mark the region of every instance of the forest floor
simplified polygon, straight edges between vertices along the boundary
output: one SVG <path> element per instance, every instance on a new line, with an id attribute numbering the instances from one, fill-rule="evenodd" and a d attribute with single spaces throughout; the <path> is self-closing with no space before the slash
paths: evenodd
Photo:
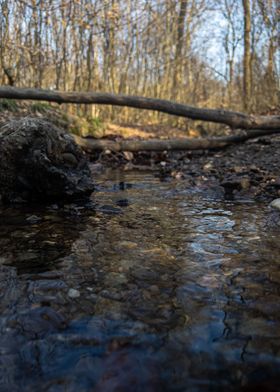
<path id="1" fill-rule="evenodd" d="M 163 152 L 115 153 L 108 151 L 101 153 L 95 153 L 90 156 L 93 165 L 93 170 L 102 170 L 109 167 L 120 168 L 124 170 L 133 170 L 152 171 L 164 181 L 183 180 L 193 188 L 208 191 L 212 194 L 224 194 L 225 198 L 238 200 L 251 199 L 265 201 L 270 201 L 280 196 L 280 135 L 262 137 L 214 151 L 199 151 Z M 113 140 L 125 139 L 170 138 L 181 138 L 185 136 L 199 136 L 195 131 L 186 133 L 180 129 L 158 125 L 106 124 L 102 129 L 99 136 Z M 60 111 L 41 104 L 26 104 L 15 107 L 0 107 L 0 124 L 7 121 L 11 118 L 31 116 L 50 119 L 57 125 L 72 130 L 80 124 L 75 119 L 62 115 Z"/>

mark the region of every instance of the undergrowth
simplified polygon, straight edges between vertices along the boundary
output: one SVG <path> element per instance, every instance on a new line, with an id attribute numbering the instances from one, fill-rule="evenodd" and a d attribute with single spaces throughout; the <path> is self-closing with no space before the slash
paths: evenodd
<path id="1" fill-rule="evenodd" d="M 18 110 L 18 105 L 16 101 L 12 99 L 0 99 L 0 112 L 4 111 L 17 112 Z"/>
<path id="2" fill-rule="evenodd" d="M 12 99 L 0 99 L 0 120 L 7 121 L 10 119 L 27 116 L 44 118 L 49 121 L 53 122 L 57 126 L 68 130 L 72 133 L 81 136 L 85 136 L 90 135 L 96 137 L 103 137 L 105 130 L 105 123 L 98 117 L 92 117 L 72 115 L 62 110 L 61 108 L 46 102 L 23 103 Z"/>
<path id="3" fill-rule="evenodd" d="M 37 102 L 32 104 L 31 103 L 30 109 L 31 111 L 37 113 L 35 112 L 44 113 L 52 108 L 50 104 L 45 102 Z"/>

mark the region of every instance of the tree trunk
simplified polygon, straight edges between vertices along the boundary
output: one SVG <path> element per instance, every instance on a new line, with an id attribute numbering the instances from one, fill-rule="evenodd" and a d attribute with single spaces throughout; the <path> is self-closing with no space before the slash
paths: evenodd
<path id="1" fill-rule="evenodd" d="M 185 105 L 166 100 L 148 98 L 133 96 L 117 95 L 106 93 L 84 92 L 63 92 L 39 89 L 29 89 L 9 87 L 0 87 L 0 98 L 34 100 L 62 103 L 87 104 L 97 104 L 123 106 L 156 111 L 197 120 L 226 124 L 232 128 L 255 129 L 280 129 L 280 116 L 263 116 L 247 115 L 243 113 L 223 110 L 219 109 L 203 109 Z"/>
<path id="2" fill-rule="evenodd" d="M 124 140 L 119 142 L 101 139 L 82 138 L 78 136 L 74 135 L 73 136 L 77 144 L 81 146 L 85 151 L 89 152 L 107 150 L 115 152 L 127 151 L 134 152 L 145 151 L 188 150 L 204 150 L 222 148 L 232 144 L 244 142 L 249 139 L 276 133 L 280 133 L 280 129 L 268 130 L 261 130 L 257 130 L 248 131 L 235 135 L 223 137 L 209 138 L 188 138 L 164 140 L 157 139 L 141 140 Z"/>
<path id="3" fill-rule="evenodd" d="M 244 50 L 243 69 L 243 73 L 244 73 L 243 77 L 244 103 L 244 107 L 245 111 L 250 111 L 251 89 L 251 19 L 250 4 L 250 0 L 243 0 L 244 20 Z"/>
<path id="4" fill-rule="evenodd" d="M 174 70 L 173 81 L 173 98 L 176 97 L 176 91 L 182 77 L 182 65 L 181 67 L 182 61 L 182 53 L 184 34 L 184 27 L 187 8 L 187 0 L 181 0 L 180 3 L 180 9 L 178 18 L 177 35 L 177 41 L 176 46 Z"/>

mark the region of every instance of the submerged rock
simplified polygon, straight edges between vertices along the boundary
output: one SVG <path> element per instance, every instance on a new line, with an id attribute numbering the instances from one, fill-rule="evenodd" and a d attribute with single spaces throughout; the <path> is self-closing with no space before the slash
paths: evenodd
<path id="1" fill-rule="evenodd" d="M 276 198 L 278 199 L 275 199 L 269 204 L 270 210 L 268 214 L 267 219 L 265 225 L 266 229 L 272 230 L 270 229 L 276 229 L 278 233 L 280 226 L 280 198 Z"/>
<path id="2" fill-rule="evenodd" d="M 93 182 L 87 160 L 85 155 L 81 148 L 76 144 L 71 135 L 66 132 L 59 129 L 52 124 L 44 120 L 29 118 L 25 118 L 20 120 L 11 121 L 7 123 L 0 128 L 0 153 L 1 157 L 0 166 L 0 194 L 3 201 L 7 202 L 16 201 L 39 200 L 57 200 L 81 198 L 90 195 L 94 188 Z"/>
<path id="3" fill-rule="evenodd" d="M 271 207 L 275 209 L 280 210 L 280 198 L 276 198 L 278 199 L 274 199 L 270 204 Z"/>

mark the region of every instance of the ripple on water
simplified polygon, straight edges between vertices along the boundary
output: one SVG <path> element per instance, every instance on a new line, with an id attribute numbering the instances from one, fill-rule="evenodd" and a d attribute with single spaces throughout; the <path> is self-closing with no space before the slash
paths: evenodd
<path id="1" fill-rule="evenodd" d="M 110 172 L 97 180 L 98 191 L 94 196 L 95 209 L 77 205 L 41 207 L 7 208 L 1 210 L 0 233 L 0 354 L 0 391 L 93 391 L 131 390 L 136 391 L 208 391 L 237 390 L 258 384 L 270 386 L 277 385 L 280 353 L 279 270 L 280 258 L 277 230 L 265 226 L 267 210 L 253 203 L 243 204 L 223 201 L 219 194 L 192 191 L 184 182 L 161 182 L 150 174 Z"/>

